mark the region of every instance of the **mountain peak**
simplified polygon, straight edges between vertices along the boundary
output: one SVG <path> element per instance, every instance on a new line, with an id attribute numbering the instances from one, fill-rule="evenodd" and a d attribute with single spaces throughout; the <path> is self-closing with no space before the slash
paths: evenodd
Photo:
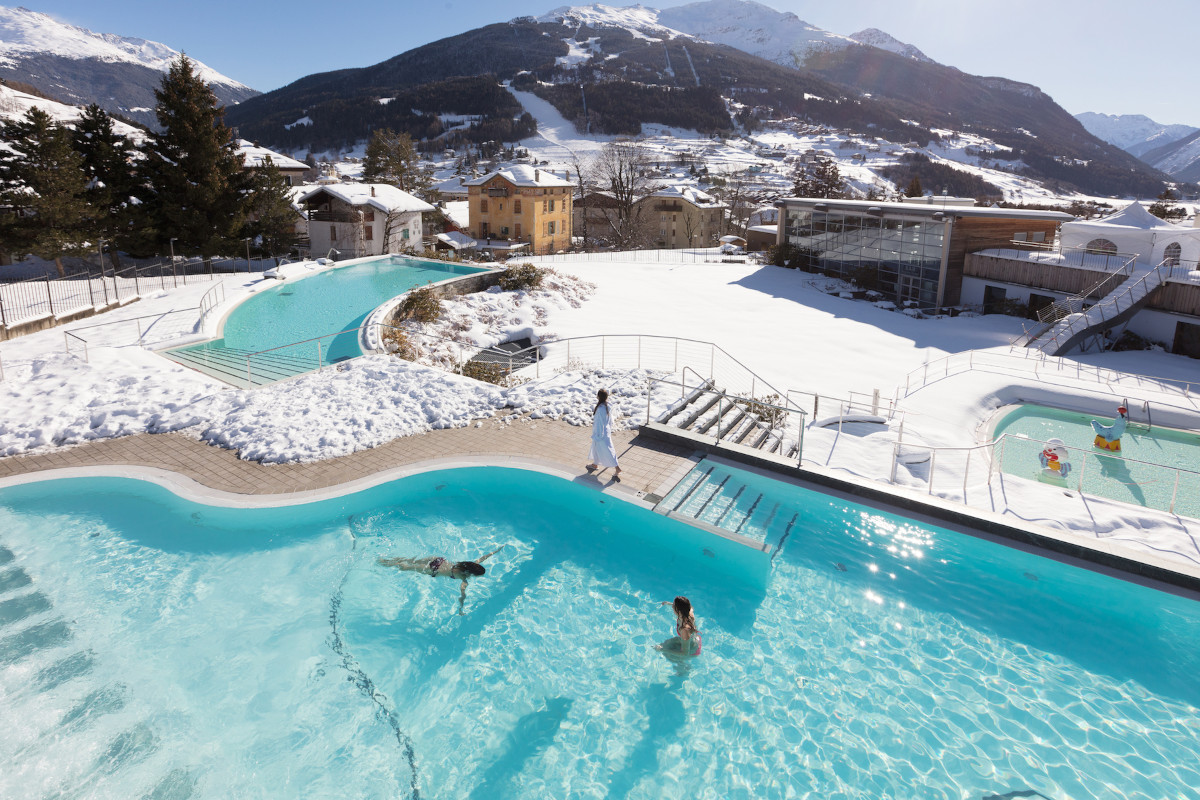
<path id="1" fill-rule="evenodd" d="M 786 66 L 795 66 L 814 52 L 845 47 L 856 43 L 849 38 L 813 26 L 789 12 L 780 12 L 753 0 L 707 0 L 658 11 L 658 23 L 701 39 L 730 46 Z"/>
<path id="2" fill-rule="evenodd" d="M 848 36 L 849 38 L 861 44 L 871 46 L 892 52 L 905 57 L 924 62 L 935 63 L 915 46 L 900 41 L 889 34 L 877 28 L 868 28 Z"/>
<path id="3" fill-rule="evenodd" d="M 0 66 L 14 68 L 25 58 L 51 56 L 75 60 L 95 59 L 107 63 L 130 63 L 165 73 L 171 62 L 178 58 L 179 52 L 161 43 L 113 34 L 101 34 L 60 21 L 46 14 L 21 7 L 0 7 Z M 208 83 L 237 90 L 252 91 L 242 84 L 193 59 L 197 73 Z"/>

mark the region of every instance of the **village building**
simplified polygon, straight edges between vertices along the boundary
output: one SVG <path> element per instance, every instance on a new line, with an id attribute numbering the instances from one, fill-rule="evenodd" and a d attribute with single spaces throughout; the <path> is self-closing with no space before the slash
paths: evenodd
<path id="1" fill-rule="evenodd" d="M 434 211 L 432 205 L 388 184 L 337 183 L 314 186 L 296 199 L 306 213 L 312 256 L 321 257 L 334 250 L 341 259 L 389 253 L 414 252 L 423 249 L 423 230 L 422 213 Z"/>
<path id="2" fill-rule="evenodd" d="M 642 219 L 646 222 L 653 240 L 658 247 L 670 249 L 714 246 L 722 232 L 726 206 L 714 197 L 691 186 L 677 185 L 660 189 L 637 201 Z"/>
<path id="3" fill-rule="evenodd" d="M 469 210 L 469 235 L 477 241 L 480 249 L 503 255 L 525 249 L 537 254 L 553 253 L 570 247 L 572 232 L 572 183 L 548 170 L 526 165 L 517 165 L 495 171 L 467 182 Z"/>
<path id="4" fill-rule="evenodd" d="M 241 155 L 243 162 L 243 168 L 250 171 L 261 169 L 268 158 L 274 166 L 278 168 L 288 186 L 300 186 L 304 181 L 304 175 L 310 171 L 310 167 L 305 163 L 243 139 L 239 139 L 237 143 L 237 152 Z"/>

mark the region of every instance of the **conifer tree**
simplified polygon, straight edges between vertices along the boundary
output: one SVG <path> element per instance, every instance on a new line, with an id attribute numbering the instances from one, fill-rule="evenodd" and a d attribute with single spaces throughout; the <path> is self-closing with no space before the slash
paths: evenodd
<path id="1" fill-rule="evenodd" d="M 223 123 L 224 107 L 218 107 L 215 95 L 196 73 L 192 62 L 183 54 L 171 65 L 156 94 L 156 114 L 163 131 L 154 136 L 145 161 L 150 195 L 146 199 L 155 224 L 159 247 L 165 249 L 169 237 L 177 239 L 176 252 L 197 253 L 206 256 L 237 252 L 247 211 L 249 178 L 232 141 L 231 130 Z"/>
<path id="2" fill-rule="evenodd" d="M 836 199 L 845 197 L 845 181 L 841 178 L 836 159 L 818 158 L 814 163 L 800 166 L 795 175 L 793 188 L 794 196 L 830 199 Z"/>
<path id="3" fill-rule="evenodd" d="M 291 188 L 279 169 L 269 156 L 264 159 L 261 167 L 255 170 L 252 180 L 250 208 L 252 221 L 247 228 L 249 235 L 258 237 L 260 250 L 264 255 L 278 256 L 287 253 L 296 243 L 295 225 L 298 215 L 291 202 Z"/>
<path id="4" fill-rule="evenodd" d="M 30 252 L 45 260 L 54 260 L 60 276 L 64 274 L 62 257 L 84 253 L 88 247 L 87 225 L 90 215 L 81 156 L 73 149 L 71 131 L 55 122 L 36 105 L 23 118 L 5 122 L 0 134 L 8 149 L 0 149 L 0 206 L 5 210 L 0 216 L 0 251 L 20 256 Z"/>
<path id="5" fill-rule="evenodd" d="M 920 180 L 918 176 L 914 175 L 910 181 L 907 188 L 904 193 L 906 197 L 921 197 L 925 194 Z"/>
<path id="6" fill-rule="evenodd" d="M 111 117 L 96 103 L 86 108 L 76 124 L 74 134 L 74 147 L 81 157 L 84 174 L 88 183 L 86 194 L 94 215 L 91 226 L 96 235 L 112 245 L 110 251 L 113 267 L 119 266 L 118 249 L 128 247 L 134 230 L 135 206 L 132 199 L 137 191 L 136 178 L 133 162 L 134 145 L 128 138 L 116 131 Z"/>
<path id="7" fill-rule="evenodd" d="M 362 181 L 369 183 L 388 183 L 419 197 L 425 197 L 430 189 L 433 180 L 428 170 L 424 169 L 411 137 L 405 133 L 396 134 L 392 129 L 376 130 L 366 148 Z"/>

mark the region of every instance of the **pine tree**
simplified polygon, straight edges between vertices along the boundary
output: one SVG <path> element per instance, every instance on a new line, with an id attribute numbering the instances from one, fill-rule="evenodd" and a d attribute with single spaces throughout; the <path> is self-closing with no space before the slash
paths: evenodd
<path id="1" fill-rule="evenodd" d="M 88 182 L 86 194 L 94 215 L 91 225 L 97 236 L 112 245 L 110 251 L 114 267 L 119 266 L 118 249 L 129 247 L 135 222 L 135 205 L 132 198 L 137 193 L 136 176 L 133 164 L 134 145 L 128 138 L 115 130 L 111 117 L 99 105 L 93 104 L 86 108 L 76 124 L 74 134 L 74 147 L 81 157 L 84 174 Z"/>
<path id="2" fill-rule="evenodd" d="M 231 139 L 231 131 L 223 122 L 224 108 L 217 106 L 215 94 L 196 73 L 190 60 L 183 54 L 171 66 L 155 94 L 157 101 L 156 112 L 162 131 L 153 138 L 145 164 L 150 193 L 146 200 L 153 217 L 159 246 L 164 249 L 169 237 L 177 239 L 176 251 L 212 255 L 238 252 L 247 212 L 249 179 Z"/>
<path id="3" fill-rule="evenodd" d="M 925 194 L 920 180 L 918 176 L 914 175 L 910 181 L 904 193 L 906 197 L 921 197 Z"/>
<path id="4" fill-rule="evenodd" d="M 841 178 L 836 159 L 818 158 L 813 163 L 799 166 L 794 177 L 793 194 L 798 197 L 837 199 L 845 197 L 846 190 L 845 181 Z"/>
<path id="5" fill-rule="evenodd" d="M 432 184 L 432 175 L 423 167 L 411 136 L 405 133 L 398 134 L 389 128 L 375 131 L 367 145 L 362 180 L 369 183 L 387 183 L 420 197 L 426 197 Z"/>
<path id="6" fill-rule="evenodd" d="M 71 131 L 53 121 L 49 115 L 36 106 L 29 109 L 24 118 L 4 123 L 0 136 L 8 147 L 0 150 L 0 206 L 5 210 L 0 217 L 0 251 L 20 255 L 30 252 L 42 259 L 54 260 L 60 276 L 64 274 L 62 257 L 86 252 L 89 237 L 88 224 L 91 212 L 86 196 L 86 184 L 81 156 L 73 149 Z"/>
<path id="7" fill-rule="evenodd" d="M 291 188 L 279 169 L 269 156 L 264 158 L 262 166 L 254 171 L 250 198 L 251 222 L 247 227 L 248 234 L 258 238 L 260 250 L 264 255 L 276 256 L 286 254 L 295 245 L 297 238 L 295 227 L 298 215 L 291 202 Z"/>

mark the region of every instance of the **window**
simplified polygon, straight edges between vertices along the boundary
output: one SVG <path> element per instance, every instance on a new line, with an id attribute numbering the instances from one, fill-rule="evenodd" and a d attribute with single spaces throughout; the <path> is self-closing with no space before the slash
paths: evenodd
<path id="1" fill-rule="evenodd" d="M 364 233 L 364 240 L 369 241 L 373 240 L 374 229 L 372 225 L 364 225 L 363 231 Z"/>
<path id="2" fill-rule="evenodd" d="M 522 235 L 522 227 L 520 223 L 515 223 L 515 237 L 519 239 Z"/>
<path id="3" fill-rule="evenodd" d="M 331 242 L 336 241 L 338 237 L 337 236 L 337 231 L 336 226 L 331 224 L 330 229 L 330 238 Z"/>
<path id="4" fill-rule="evenodd" d="M 514 202 L 514 206 L 513 210 L 515 214 L 522 214 L 522 203 L 520 199 L 516 199 Z"/>
<path id="5" fill-rule="evenodd" d="M 488 200 L 481 198 L 480 203 L 480 209 L 481 213 L 488 213 Z"/>
<path id="6" fill-rule="evenodd" d="M 547 212 L 547 200 L 543 200 L 542 203 L 542 212 L 545 213 Z"/>
<path id="7" fill-rule="evenodd" d="M 549 203 L 549 212 L 554 212 L 555 208 L 555 200 L 550 198 Z"/>
<path id="8" fill-rule="evenodd" d="M 401 229 L 401 240 L 408 240 L 410 237 L 410 232 L 408 228 Z"/>
<path id="9" fill-rule="evenodd" d="M 504 205 L 502 201 L 498 203 L 498 212 L 502 212 L 504 208 Z"/>
<path id="10" fill-rule="evenodd" d="M 556 231 L 556 224 L 553 220 L 547 223 L 548 227 L 548 231 L 547 231 L 549 235 L 554 235 Z"/>
<path id="11" fill-rule="evenodd" d="M 1045 243 L 1046 232 L 1042 231 L 1032 233 L 1031 241 L 1038 243 Z"/>
<path id="12" fill-rule="evenodd" d="M 1179 266 L 1181 252 L 1181 245 L 1177 242 L 1171 242 L 1164 249 L 1164 264 L 1171 267 Z"/>
<path id="13" fill-rule="evenodd" d="M 369 210 L 365 210 L 363 213 L 363 222 L 373 222 L 375 218 L 374 210 L 373 209 Z"/>
<path id="14" fill-rule="evenodd" d="M 1013 241 L 1019 242 L 1023 242 L 1027 241 L 1028 237 L 1027 233 L 1021 232 L 1019 233 L 1015 233 L 1013 237 Z"/>
<path id="15" fill-rule="evenodd" d="M 1090 240 L 1085 247 L 1085 250 L 1090 253 L 1103 254 L 1116 254 L 1118 251 L 1116 244 L 1109 240 L 1101 238 Z"/>

